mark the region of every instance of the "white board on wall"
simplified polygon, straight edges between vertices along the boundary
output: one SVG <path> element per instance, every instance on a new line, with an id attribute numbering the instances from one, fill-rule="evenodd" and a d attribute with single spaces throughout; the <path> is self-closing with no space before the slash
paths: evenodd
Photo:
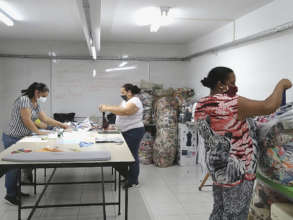
<path id="1" fill-rule="evenodd" d="M 52 64 L 52 77 L 53 113 L 62 113 L 75 112 L 77 116 L 82 116 L 80 117 L 95 115 L 98 113 L 97 107 L 101 104 L 106 104 L 117 105 L 121 103 L 120 92 L 121 86 L 126 83 L 131 83 L 139 85 L 140 80 L 149 80 L 149 74 L 148 63 L 144 62 L 129 62 L 127 66 L 135 66 L 137 69 L 111 72 L 104 71 L 108 68 L 118 67 L 121 62 L 115 61 L 99 61 L 93 62 L 93 61 L 59 60 L 57 62 Z M 96 69 L 96 76 L 93 78 L 93 69 Z"/>

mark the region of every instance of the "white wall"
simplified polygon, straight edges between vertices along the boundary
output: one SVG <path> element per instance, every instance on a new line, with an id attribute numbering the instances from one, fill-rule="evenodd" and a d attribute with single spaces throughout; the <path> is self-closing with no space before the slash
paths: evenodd
<path id="1" fill-rule="evenodd" d="M 236 26 L 235 30 L 236 40 L 255 34 L 259 32 L 264 31 L 289 22 L 293 20 L 293 14 L 291 9 L 293 8 L 293 0 L 276 0 L 271 3 L 248 14 L 240 18 L 235 21 Z M 234 32 L 233 23 L 231 23 L 200 38 L 195 40 L 188 45 L 187 49 L 189 54 L 198 52 L 226 43 L 233 41 Z"/>
<path id="2" fill-rule="evenodd" d="M 21 54 L 30 55 L 48 55 L 48 51 L 54 51 L 57 55 L 80 56 L 89 56 L 89 52 L 87 46 L 85 42 L 73 41 L 47 41 L 25 40 L 18 40 L 0 39 L 0 54 Z M 165 57 L 163 58 L 172 57 L 181 57 L 186 55 L 186 45 L 160 44 L 144 44 L 122 43 L 117 43 L 113 44 L 107 43 L 102 43 L 100 55 L 105 56 L 120 56 L 125 55 L 141 57 Z"/>
<path id="3" fill-rule="evenodd" d="M 211 68 L 221 65 L 231 67 L 235 71 L 239 88 L 239 94 L 254 99 L 264 99 L 271 93 L 278 80 L 284 77 L 293 80 L 293 67 L 290 59 L 293 55 L 293 34 L 291 30 L 275 36 L 222 51 L 193 59 L 189 62 L 162 62 L 138 63 L 143 66 L 150 66 L 150 69 L 144 69 L 143 73 L 149 72 L 152 81 L 162 83 L 167 87 L 179 87 L 188 86 L 194 88 L 200 97 L 208 94 L 208 90 L 201 86 L 200 81 L 208 72 Z M 30 83 L 38 80 L 50 84 L 53 76 L 59 73 L 48 60 L 10 59 L 0 58 L 0 102 L 1 106 L 0 123 L 0 129 L 7 127 L 8 120 L 11 103 L 21 89 L 26 87 Z M 178 57 L 207 49 L 233 40 L 233 24 L 228 25 L 187 45 L 160 45 L 138 44 L 102 44 L 102 56 L 121 56 L 125 54 L 135 56 Z M 236 40 L 288 22 L 293 20 L 293 15 L 291 11 L 293 4 L 293 0 L 275 0 L 275 1 L 241 18 L 236 21 Z M 47 54 L 49 50 L 55 51 L 57 55 L 88 55 L 86 44 L 82 42 L 61 42 L 49 41 L 45 42 L 35 41 L 22 41 L 0 40 L 0 53 L 23 54 Z M 54 104 L 54 99 L 52 99 L 52 106 L 48 102 L 47 109 L 50 114 L 51 107 L 53 112 L 63 110 Z M 111 102 L 120 101 L 118 91 L 114 91 L 108 95 L 112 97 Z M 145 78 L 145 74 L 134 76 L 133 82 Z M 287 99 L 293 102 L 293 89 L 288 92 Z"/>
<path id="4" fill-rule="evenodd" d="M 111 73 L 113 78 L 109 78 L 112 84 L 117 86 L 117 90 L 100 91 L 96 96 L 93 92 L 90 97 L 74 97 L 64 96 L 73 104 L 69 105 L 67 101 L 63 106 L 61 101 L 59 92 L 59 100 L 55 99 L 53 88 L 51 84 L 62 74 L 62 68 L 69 72 L 74 70 L 80 75 L 84 73 L 86 77 L 91 76 L 91 69 L 94 65 L 97 69 L 103 67 L 109 61 L 92 61 L 60 60 L 55 63 L 46 59 L 26 59 L 0 58 L 0 107 L 1 111 L 0 118 L 0 131 L 3 131 L 8 125 L 13 100 L 20 94 L 20 90 L 28 87 L 31 82 L 38 81 L 46 83 L 51 88 L 50 99 L 44 108 L 46 112 L 50 115 L 55 112 L 60 112 L 68 110 L 76 112 L 78 116 L 83 116 L 97 113 L 97 106 L 103 102 L 113 104 L 121 102 L 119 88 L 123 82 L 138 82 L 142 79 L 164 84 L 165 87 L 182 87 L 188 81 L 185 62 L 135 62 L 135 65 L 141 66 L 141 71 L 131 75 L 122 72 Z M 17 54 L 27 54 L 42 55 L 47 54 L 49 50 L 55 51 L 57 55 L 89 55 L 85 44 L 77 42 L 40 42 L 28 41 L 0 40 L 0 53 Z M 135 44 L 104 44 L 103 56 L 121 56 L 125 54 L 132 56 L 178 57 L 181 57 L 185 51 L 183 45 L 157 45 Z M 111 61 L 113 68 L 121 62 L 117 61 Z M 79 71 L 77 67 L 83 62 L 84 67 Z M 78 100 L 82 101 L 78 107 Z M 68 82 L 67 87 L 72 86 Z M 68 74 L 68 81 L 71 80 Z M 105 97 L 105 100 L 98 98 Z M 85 83 L 82 88 L 86 87 Z M 97 75 L 101 72 L 97 71 Z M 103 68 L 103 75 L 105 73 Z M 85 93 L 88 91 L 81 91 Z M 88 78 L 88 81 L 92 78 Z"/>
<path id="5" fill-rule="evenodd" d="M 191 78 L 189 86 L 193 87 L 201 96 L 207 95 L 209 91 L 201 85 L 200 81 L 213 67 L 220 66 L 226 66 L 230 67 L 235 71 L 237 79 L 237 84 L 239 88 L 239 94 L 249 98 L 262 100 L 266 98 L 272 91 L 277 82 L 282 78 L 288 78 L 293 81 L 293 66 L 290 58 L 293 57 L 293 31 L 288 31 L 277 35 L 229 49 L 224 50 L 193 59 L 187 64 L 188 72 Z M 290 10 L 293 8 L 293 1 L 289 0 L 276 0 L 270 4 L 247 15 L 236 21 L 236 36 L 239 38 L 245 37 L 288 22 L 293 19 L 293 15 Z M 196 41 L 189 45 L 193 52 L 202 50 L 213 47 L 232 40 L 232 33 L 231 24 Z M 287 101 L 293 101 L 293 88 L 287 92 Z"/>

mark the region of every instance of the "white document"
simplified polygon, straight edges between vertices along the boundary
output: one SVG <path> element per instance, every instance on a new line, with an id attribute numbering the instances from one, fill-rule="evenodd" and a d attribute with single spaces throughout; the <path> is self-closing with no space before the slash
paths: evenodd
<path id="1" fill-rule="evenodd" d="M 30 137 L 26 137 L 20 140 L 19 142 L 26 143 L 44 143 L 48 142 L 47 136 L 28 136 Z M 45 139 L 42 138 L 47 138 Z"/>

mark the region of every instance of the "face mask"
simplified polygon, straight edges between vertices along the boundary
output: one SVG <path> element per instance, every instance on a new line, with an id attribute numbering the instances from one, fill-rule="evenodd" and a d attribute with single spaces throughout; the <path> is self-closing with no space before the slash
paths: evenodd
<path id="1" fill-rule="evenodd" d="M 126 101 L 127 101 L 127 96 L 125 95 L 121 95 L 121 98 Z"/>
<path id="2" fill-rule="evenodd" d="M 39 102 L 44 103 L 47 101 L 47 97 L 40 97 L 38 100 Z"/>
<path id="3" fill-rule="evenodd" d="M 231 97 L 235 96 L 238 91 L 238 87 L 236 86 L 229 86 L 228 89 L 229 90 L 225 93 L 230 97 Z"/>

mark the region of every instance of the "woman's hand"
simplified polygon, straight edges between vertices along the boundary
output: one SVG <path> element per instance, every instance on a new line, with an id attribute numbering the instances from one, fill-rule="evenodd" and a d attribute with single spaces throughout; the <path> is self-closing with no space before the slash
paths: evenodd
<path id="1" fill-rule="evenodd" d="M 102 105 L 99 106 L 99 110 L 102 112 L 108 111 L 107 110 L 107 105 L 102 104 Z"/>
<path id="2" fill-rule="evenodd" d="M 279 82 L 282 86 L 284 89 L 288 89 L 292 87 L 292 82 L 288 79 L 281 79 L 283 80 L 279 80 L 281 81 Z"/>
<path id="3" fill-rule="evenodd" d="M 68 129 L 70 127 L 66 124 L 62 123 L 61 122 L 60 127 L 64 129 Z"/>
<path id="4" fill-rule="evenodd" d="M 48 132 L 39 131 L 37 134 L 38 135 L 48 135 L 50 133 Z"/>

